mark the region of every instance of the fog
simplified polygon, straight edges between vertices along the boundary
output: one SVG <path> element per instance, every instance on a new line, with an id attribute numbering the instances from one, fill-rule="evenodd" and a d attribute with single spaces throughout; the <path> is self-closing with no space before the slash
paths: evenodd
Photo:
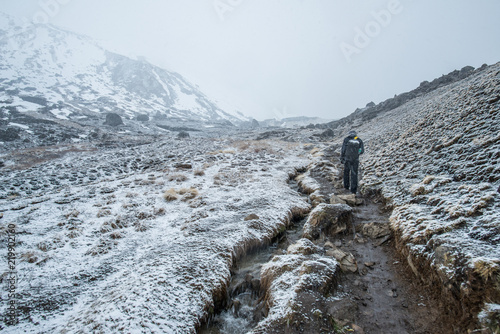
<path id="1" fill-rule="evenodd" d="M 467 65 L 478 67 L 484 63 L 491 64 L 500 61 L 500 0 L 469 0 L 361 0 L 357 1 L 335 0 L 43 0 L 0 0 L 0 11 L 32 21 L 52 24 L 94 38 L 105 48 L 134 58 L 141 57 L 158 66 L 180 73 L 226 110 L 237 110 L 258 120 L 304 115 L 333 119 L 341 118 L 372 101 L 378 103 L 397 94 L 416 88 L 422 80 L 430 80 Z"/>

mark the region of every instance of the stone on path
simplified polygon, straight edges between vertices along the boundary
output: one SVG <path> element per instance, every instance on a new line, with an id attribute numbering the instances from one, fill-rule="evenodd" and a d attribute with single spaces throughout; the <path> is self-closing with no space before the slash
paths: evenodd
<path id="1" fill-rule="evenodd" d="M 334 236 L 345 231 L 352 226 L 352 208 L 344 204 L 329 204 L 321 203 L 311 212 L 308 219 L 303 228 L 303 237 L 313 241 L 323 236 Z"/>

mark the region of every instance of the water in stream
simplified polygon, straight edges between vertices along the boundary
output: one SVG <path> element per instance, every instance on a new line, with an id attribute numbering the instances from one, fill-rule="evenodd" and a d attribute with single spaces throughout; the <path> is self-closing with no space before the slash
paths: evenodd
<path id="1" fill-rule="evenodd" d="M 265 317 L 265 309 L 261 299 L 260 288 L 260 272 L 263 265 L 271 260 L 273 256 L 286 253 L 288 246 L 296 242 L 301 236 L 301 231 L 306 219 L 292 223 L 288 229 L 276 238 L 271 246 L 265 247 L 246 255 L 238 264 L 232 277 L 228 290 L 228 308 L 220 313 L 215 315 L 199 332 L 201 334 L 235 334 L 246 333 L 253 329 L 257 324 L 261 320 Z"/>

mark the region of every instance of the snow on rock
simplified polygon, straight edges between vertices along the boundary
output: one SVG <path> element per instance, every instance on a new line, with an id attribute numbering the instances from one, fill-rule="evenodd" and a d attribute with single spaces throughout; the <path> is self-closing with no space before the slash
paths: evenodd
<path id="1" fill-rule="evenodd" d="M 259 142 L 236 142 L 224 140 L 189 139 L 182 140 L 166 139 L 152 144 L 125 148 L 68 154 L 64 157 L 23 170 L 0 170 L 0 211 L 3 215 L 0 227 L 0 237 L 5 240 L 7 223 L 15 223 L 18 241 L 16 245 L 20 324 L 3 329 L 5 333 L 51 333 L 74 332 L 88 333 L 143 332 L 195 333 L 202 320 L 208 317 L 216 301 L 225 299 L 225 289 L 230 278 L 230 269 L 236 259 L 252 247 L 265 244 L 288 224 L 293 216 L 304 215 L 311 208 L 287 183 L 290 177 L 309 162 L 300 145 Z M 163 197 L 169 188 L 180 196 L 168 201 Z M 1 288 L 2 299 L 7 299 L 5 281 Z M 334 263 L 321 263 L 334 271 Z M 2 242 L 0 248 L 4 253 L 7 242 Z M 4 313 L 6 306 L 3 302 L 0 312 Z M 2 267 L 2 276 L 8 268 Z"/>
<path id="2" fill-rule="evenodd" d="M 493 333 L 497 333 L 500 329 L 500 305 L 496 304 L 486 303 L 482 311 L 480 312 L 479 317 L 480 322 L 484 329 L 489 329 Z"/>
<path id="3" fill-rule="evenodd" d="M 288 254 L 284 255 L 274 256 L 271 261 L 265 264 L 261 270 L 261 288 L 267 291 L 265 296 L 269 310 L 268 316 L 257 325 L 250 333 L 266 333 L 275 326 L 279 327 L 285 324 L 294 324 L 299 318 L 309 316 L 301 308 L 301 304 L 299 296 L 303 292 L 307 293 L 318 292 L 317 298 L 321 298 L 327 295 L 330 291 L 336 287 L 338 276 L 338 263 L 335 259 L 321 256 L 317 254 L 306 255 L 300 254 Z"/>
<path id="4" fill-rule="evenodd" d="M 345 232 L 352 224 L 352 208 L 345 204 L 329 204 L 321 203 L 311 212 L 306 223 L 305 224 L 303 230 L 303 237 L 311 240 L 315 240 L 326 235 L 331 236 Z"/>
<path id="5" fill-rule="evenodd" d="M 307 194 L 311 194 L 319 190 L 320 190 L 321 186 L 320 185 L 314 178 L 310 176 L 310 170 L 309 168 L 306 172 L 298 176 L 296 179 L 300 188 L 303 193 Z"/>

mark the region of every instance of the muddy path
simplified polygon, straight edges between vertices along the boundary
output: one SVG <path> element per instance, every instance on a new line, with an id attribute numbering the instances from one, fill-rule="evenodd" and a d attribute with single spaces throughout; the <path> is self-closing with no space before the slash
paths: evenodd
<path id="1" fill-rule="evenodd" d="M 356 260 L 358 270 L 354 272 L 344 271 L 339 283 L 337 293 L 353 303 L 346 303 L 349 309 L 339 313 L 347 315 L 345 319 L 336 319 L 341 332 L 370 333 L 464 333 L 447 313 L 446 305 L 435 292 L 437 287 L 428 286 L 415 277 L 404 258 L 396 252 L 392 235 L 385 232 L 389 225 L 390 213 L 378 197 L 363 198 L 358 194 L 358 205 L 353 205 L 353 231 L 329 240 L 344 251 L 352 254 Z M 339 174 L 335 176 L 329 175 L 318 169 L 310 174 L 321 186 L 320 192 L 328 199 L 332 194 L 341 195 L 350 194 L 341 187 L 342 167 L 336 164 Z M 329 161 L 336 160 L 327 156 Z"/>
<path id="2" fill-rule="evenodd" d="M 319 256 L 332 257 L 333 250 L 339 250 L 353 258 L 353 265 L 342 267 L 330 291 L 326 295 L 315 290 L 305 291 L 297 294 L 297 311 L 285 321 L 277 321 L 263 328 L 256 325 L 268 316 L 267 300 L 261 286 L 261 267 L 277 256 L 287 253 L 287 249 L 303 237 L 302 228 L 308 217 L 296 222 L 274 239 L 270 247 L 265 247 L 245 256 L 235 266 L 224 310 L 220 310 L 198 332 L 203 334 L 240 333 L 410 333 L 424 334 L 429 333 L 463 333 L 448 314 L 446 306 L 434 292 L 436 287 L 427 286 L 417 279 L 403 258 L 396 253 L 389 225 L 389 212 L 377 197 L 363 198 L 359 195 L 348 203 L 352 208 L 352 226 L 343 233 L 332 236 L 326 235 L 314 242 L 320 249 Z M 321 187 L 315 192 L 327 203 L 333 195 L 340 197 L 348 194 L 343 188 L 341 182 L 342 167 L 332 162 L 331 156 L 308 171 L 310 175 Z M 291 181 L 290 186 L 300 192 L 295 182 Z M 332 175 L 332 170 L 338 173 Z"/>
<path id="3" fill-rule="evenodd" d="M 344 236 L 340 239 L 342 249 L 353 254 L 358 266 L 358 271 L 354 273 L 344 273 L 340 283 L 338 293 L 344 293 L 355 302 L 356 306 L 350 319 L 346 319 L 345 325 L 349 326 L 357 332 L 376 333 L 455 333 L 452 323 L 446 316 L 444 307 L 438 298 L 432 294 L 432 287 L 425 286 L 416 278 L 407 266 L 405 260 L 400 258 L 395 252 L 392 240 L 385 237 L 372 239 L 368 236 L 363 235 L 363 225 L 375 222 L 382 224 L 388 223 L 388 215 L 380 211 L 380 206 L 369 199 L 365 199 L 365 204 L 355 207 L 353 217 L 356 234 Z"/>

